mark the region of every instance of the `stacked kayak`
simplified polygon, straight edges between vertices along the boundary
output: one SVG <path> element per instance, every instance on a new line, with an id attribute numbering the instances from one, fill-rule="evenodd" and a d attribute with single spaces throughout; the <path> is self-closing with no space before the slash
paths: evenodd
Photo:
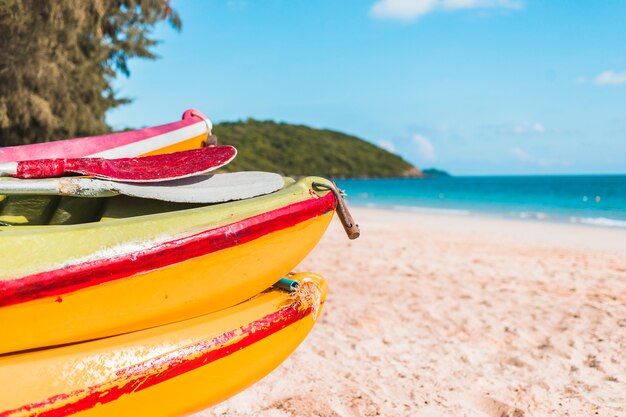
<path id="1" fill-rule="evenodd" d="M 269 173 L 189 174 L 187 178 L 148 183 L 120 181 L 109 168 L 120 161 L 144 169 L 149 158 L 195 158 L 197 154 L 223 153 L 215 144 L 210 121 L 198 111 L 188 110 L 179 122 L 130 132 L 19 147 L 0 148 L 0 163 L 36 166 L 45 158 L 79 158 L 80 166 L 104 166 L 114 177 L 107 182 L 88 170 L 89 177 L 47 178 L 48 168 L 37 172 L 46 179 L 0 179 L 0 247 L 4 248 L 0 266 L 0 386 L 0 417 L 35 415 L 183 415 L 220 402 L 266 375 L 292 352 L 310 331 L 326 294 L 325 280 L 312 273 L 290 275 L 290 271 L 317 245 L 336 210 L 351 239 L 359 233 L 332 181 L 310 176 L 296 181 Z M 112 187 L 111 197 L 85 198 L 84 190 L 65 186 L 69 182 L 82 184 L 86 181 Z M 287 275 L 287 284 L 273 285 Z M 229 162 L 222 158 L 216 166 Z"/>
<path id="2" fill-rule="evenodd" d="M 272 288 L 247 301 L 223 310 L 176 323 L 113 337 L 55 348 L 26 352 L 0 357 L 0 417 L 77 415 L 84 416 L 149 416 L 153 417 L 185 415 L 224 400 L 260 379 L 281 363 L 309 333 L 325 299 L 326 285 L 322 277 L 305 273 L 290 277 L 309 289 L 295 297 L 283 290 Z"/>
<path id="3" fill-rule="evenodd" d="M 318 243 L 332 217 L 335 205 L 334 195 L 327 191 L 316 191 L 312 185 L 314 178 L 305 178 L 274 193 L 236 202 L 196 207 L 183 204 L 125 197 L 103 199 L 103 207 L 92 208 L 99 218 L 91 223 L 71 225 L 0 227 L 0 247 L 4 248 L 0 264 L 0 325 L 6 337 L 0 338 L 0 353 L 92 339 L 151 327 L 216 311 L 243 301 L 260 292 L 291 271 Z"/>
<path id="4" fill-rule="evenodd" d="M 200 112 L 194 109 L 189 109 L 183 115 L 182 120 L 162 125 L 138 130 L 91 137 L 64 140 L 60 141 L 7 147 L 0 148 L 0 162 L 6 162 L 61 157 L 67 158 L 78 157 L 105 157 L 110 158 L 167 153 L 197 148 L 210 143 L 212 124 L 209 119 Z"/>

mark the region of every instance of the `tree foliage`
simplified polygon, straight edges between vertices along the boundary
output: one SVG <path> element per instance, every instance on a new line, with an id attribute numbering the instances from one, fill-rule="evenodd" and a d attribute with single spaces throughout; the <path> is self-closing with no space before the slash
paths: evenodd
<path id="1" fill-rule="evenodd" d="M 276 172 L 291 176 L 317 175 L 335 178 L 421 176 L 421 172 L 400 157 L 361 139 L 335 131 L 314 129 L 306 126 L 251 120 L 244 122 L 221 123 L 213 130 L 218 135 L 220 144 L 230 144 L 238 149 L 238 157 L 223 168 L 227 171 L 256 170 Z"/>
<path id="2" fill-rule="evenodd" d="M 151 48 L 158 42 L 152 38 L 151 30 L 158 21 L 165 20 L 178 29 L 181 25 L 179 17 L 171 8 L 168 0 L 0 0 L 0 146 L 23 144 L 102 133 L 108 131 L 104 118 L 106 111 L 129 100 L 117 96 L 111 85 L 116 73 L 129 74 L 128 61 L 131 57 L 155 58 Z"/>

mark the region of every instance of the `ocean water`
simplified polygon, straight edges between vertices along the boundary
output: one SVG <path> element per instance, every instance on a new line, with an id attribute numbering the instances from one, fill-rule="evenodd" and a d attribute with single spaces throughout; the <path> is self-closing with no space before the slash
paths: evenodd
<path id="1" fill-rule="evenodd" d="M 347 192 L 348 203 L 352 206 L 366 206 L 408 211 L 437 212 L 453 215 L 485 215 L 542 221 L 577 223 L 598 226 L 626 228 L 626 175 L 589 175 L 585 176 L 519 176 L 453 177 L 425 179 L 362 179 L 338 180 L 337 184 Z"/>

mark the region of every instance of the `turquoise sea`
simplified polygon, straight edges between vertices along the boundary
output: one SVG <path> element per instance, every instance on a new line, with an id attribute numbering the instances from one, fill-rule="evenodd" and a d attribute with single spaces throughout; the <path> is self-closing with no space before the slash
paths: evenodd
<path id="1" fill-rule="evenodd" d="M 446 213 L 452 215 L 485 215 L 542 221 L 577 223 L 598 226 L 626 228 L 626 175 L 587 175 L 583 176 L 488 176 L 444 177 L 428 179 L 362 179 L 338 180 L 337 184 L 347 192 L 349 205 L 354 206 L 378 207 L 397 210 Z"/>

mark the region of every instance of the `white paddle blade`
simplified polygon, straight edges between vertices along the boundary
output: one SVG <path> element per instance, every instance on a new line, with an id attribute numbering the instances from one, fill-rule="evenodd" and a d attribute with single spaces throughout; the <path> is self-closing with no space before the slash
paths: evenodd
<path id="1" fill-rule="evenodd" d="M 165 201 L 191 203 L 216 203 L 236 200 L 240 200 L 271 193 L 280 189 L 284 186 L 284 179 L 279 174 L 266 172 L 253 171 L 196 176 L 178 180 L 140 184 L 141 183 L 112 183 L 112 189 L 121 194 L 143 198 L 150 198 Z"/>
<path id="2" fill-rule="evenodd" d="M 270 193 L 281 189 L 284 185 L 284 180 L 279 174 L 265 172 L 249 171 L 209 175 L 202 175 L 171 181 L 143 183 L 123 183 L 93 178 L 79 177 L 71 177 L 48 179 L 0 179 L 0 194 L 62 195 L 80 197 L 106 197 L 122 194 L 130 196 L 174 202 L 191 203 L 216 203 L 228 201 L 245 199 Z"/>

